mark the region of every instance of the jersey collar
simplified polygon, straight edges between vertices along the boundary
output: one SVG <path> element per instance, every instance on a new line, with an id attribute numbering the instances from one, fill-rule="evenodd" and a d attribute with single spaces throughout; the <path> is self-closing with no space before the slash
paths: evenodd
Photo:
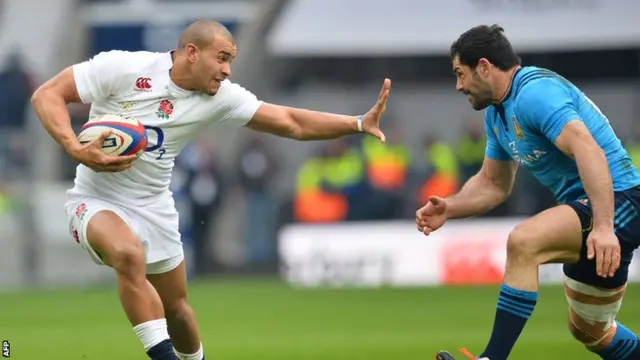
<path id="1" fill-rule="evenodd" d="M 501 104 L 507 102 L 511 98 L 513 91 L 513 86 L 516 80 L 516 78 L 518 74 L 522 68 L 521 66 L 517 66 L 513 71 L 513 72 L 509 86 L 505 94 L 502 98 L 499 103 Z"/>

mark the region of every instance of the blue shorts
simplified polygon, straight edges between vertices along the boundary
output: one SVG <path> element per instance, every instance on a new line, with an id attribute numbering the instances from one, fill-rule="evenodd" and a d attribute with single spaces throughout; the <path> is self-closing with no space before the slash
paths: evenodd
<path id="1" fill-rule="evenodd" d="M 579 217 L 582 225 L 583 243 L 579 262 L 571 264 L 565 264 L 563 267 L 565 275 L 574 280 L 590 285 L 603 288 L 618 288 L 627 282 L 629 266 L 633 256 L 633 252 L 640 244 L 640 186 L 629 190 L 614 193 L 615 205 L 614 221 L 615 231 L 621 246 L 621 265 L 613 277 L 605 278 L 598 276 L 595 268 L 596 260 L 588 260 L 586 242 L 593 223 L 591 203 L 582 199 L 567 204 L 575 210 Z"/>

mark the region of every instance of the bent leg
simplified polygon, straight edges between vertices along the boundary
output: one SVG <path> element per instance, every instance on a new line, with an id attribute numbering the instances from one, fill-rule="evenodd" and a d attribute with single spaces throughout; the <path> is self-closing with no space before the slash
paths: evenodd
<path id="1" fill-rule="evenodd" d="M 547 210 L 518 225 L 510 234 L 507 243 L 507 258 L 504 279 L 504 283 L 516 289 L 531 291 L 538 291 L 538 271 L 539 265 L 550 263 L 573 263 L 579 260 L 583 242 L 583 233 L 580 219 L 574 209 L 569 206 L 561 205 Z"/>
<path id="2" fill-rule="evenodd" d="M 83 240 L 104 264 L 112 267 L 116 272 L 119 297 L 125 312 L 130 322 L 134 327 L 134 331 L 142 343 L 146 353 L 151 359 L 160 360 L 177 360 L 168 334 L 162 303 L 157 293 L 145 277 L 146 263 L 144 251 L 139 240 L 127 223 L 115 211 L 103 210 L 97 212 L 91 216 L 86 227 Z"/>
<path id="3" fill-rule="evenodd" d="M 581 222 L 575 211 L 570 206 L 558 206 L 543 212 L 518 225 L 510 234 L 507 241 L 507 258 L 504 279 L 499 296 L 493 330 L 490 340 L 485 350 L 480 357 L 486 357 L 492 360 L 506 360 L 525 326 L 528 319 L 532 314 L 538 299 L 538 283 L 539 265 L 554 262 L 567 262 L 578 261 L 582 245 L 582 237 Z"/>
<path id="4" fill-rule="evenodd" d="M 200 360 L 204 359 L 203 351 L 195 314 L 193 310 L 188 303 L 187 298 L 187 284 L 186 269 L 184 261 L 181 261 L 178 266 L 166 272 L 155 274 L 148 274 L 147 278 L 157 291 L 163 303 L 168 326 L 168 331 L 176 351 L 181 359 L 186 360 Z"/>
<path id="5" fill-rule="evenodd" d="M 146 265 L 144 252 L 140 242 L 128 225 L 116 214 L 110 211 L 100 211 L 93 216 L 89 222 L 86 234 L 89 245 L 101 258 L 105 264 L 114 268 L 117 276 L 118 289 L 120 300 L 130 322 L 134 326 L 147 321 L 164 318 L 164 313 L 160 299 L 156 291 L 146 279 Z"/>

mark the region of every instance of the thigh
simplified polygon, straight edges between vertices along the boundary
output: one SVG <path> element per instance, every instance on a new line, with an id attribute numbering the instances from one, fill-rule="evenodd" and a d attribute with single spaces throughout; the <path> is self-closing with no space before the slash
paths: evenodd
<path id="1" fill-rule="evenodd" d="M 114 204 L 94 198 L 82 198 L 66 203 L 66 210 L 69 221 L 70 231 L 73 237 L 89 254 L 92 260 L 99 264 L 111 265 L 109 254 L 124 246 L 133 247 L 140 247 L 140 242 L 130 226 L 131 220 L 123 209 Z"/>
<path id="2" fill-rule="evenodd" d="M 178 265 L 176 264 L 167 270 L 167 263 L 178 257 L 182 257 L 184 253 L 181 240 L 181 235 L 179 231 L 179 221 L 177 212 L 174 207 L 168 205 L 164 207 L 152 206 L 130 210 L 135 218 L 139 231 L 141 240 L 146 251 L 146 259 L 148 267 L 147 273 L 159 273 L 166 272 Z"/>
<path id="3" fill-rule="evenodd" d="M 586 199 L 573 202 L 569 204 L 581 219 L 582 233 L 582 245 L 579 261 L 564 265 L 564 272 L 567 277 L 585 284 L 608 289 L 617 288 L 627 283 L 629 265 L 633 255 L 633 251 L 637 246 L 640 235 L 640 219 L 637 215 L 640 204 L 640 191 L 634 190 L 625 192 L 616 192 L 615 197 L 614 225 L 616 234 L 620 242 L 622 257 L 620 267 L 616 272 L 613 277 L 603 278 L 596 274 L 596 259 L 588 260 L 587 255 L 587 249 L 585 244 L 593 225 L 592 211 L 590 202 Z"/>
<path id="4" fill-rule="evenodd" d="M 582 245 L 582 232 L 580 219 L 571 207 L 565 205 L 561 205 L 546 210 L 519 224 L 510 234 L 508 246 L 527 247 L 527 252 L 538 255 L 539 263 L 558 263 L 573 262 L 578 261 Z"/>
<path id="5" fill-rule="evenodd" d="M 182 261 L 174 268 L 166 272 L 158 274 L 147 274 L 147 279 L 154 287 L 158 293 L 161 299 L 166 312 L 170 312 L 179 307 L 181 302 L 185 301 L 187 296 L 187 282 L 186 269 L 184 261 Z"/>

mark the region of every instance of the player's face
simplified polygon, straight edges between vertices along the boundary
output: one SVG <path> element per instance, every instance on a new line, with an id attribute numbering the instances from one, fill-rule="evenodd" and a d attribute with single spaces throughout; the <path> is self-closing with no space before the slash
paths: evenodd
<path id="1" fill-rule="evenodd" d="M 216 36 L 213 41 L 212 45 L 200 50 L 199 55 L 193 66 L 193 74 L 198 83 L 198 89 L 213 96 L 218 90 L 222 81 L 231 76 L 231 63 L 236 55 L 236 48 L 232 41 L 221 36 Z"/>
<path id="2" fill-rule="evenodd" d="M 456 90 L 461 92 L 468 96 L 468 99 L 471 105 L 474 110 L 483 110 L 493 102 L 493 92 L 491 86 L 488 81 L 482 78 L 476 69 L 472 69 L 468 66 L 461 64 L 457 56 L 453 60 L 453 71 L 456 76 Z"/>

